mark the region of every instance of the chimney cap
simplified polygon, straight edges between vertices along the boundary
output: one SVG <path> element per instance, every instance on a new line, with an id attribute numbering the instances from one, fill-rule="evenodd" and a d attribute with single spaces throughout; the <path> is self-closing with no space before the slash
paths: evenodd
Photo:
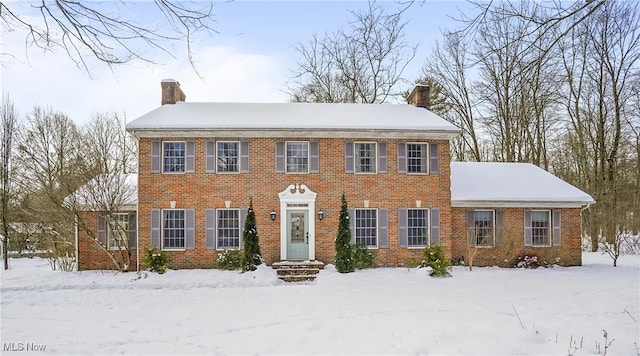
<path id="1" fill-rule="evenodd" d="M 180 84 L 179 83 L 177 80 L 168 78 L 169 79 L 163 79 L 162 78 L 161 83 L 176 83 Z"/>

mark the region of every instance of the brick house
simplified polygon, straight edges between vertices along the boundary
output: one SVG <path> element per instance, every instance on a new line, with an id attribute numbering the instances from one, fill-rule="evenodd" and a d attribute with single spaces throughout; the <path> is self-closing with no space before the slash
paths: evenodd
<path id="1" fill-rule="evenodd" d="M 511 260 L 527 248 L 551 258 L 559 257 L 558 264 L 580 265 L 580 209 L 592 202 L 591 197 L 555 177 L 562 187 L 579 191 L 562 205 L 535 199 L 522 206 L 504 199 L 500 204 L 491 199 L 474 204 L 473 197 L 461 202 L 453 201 L 452 174 L 461 163 L 450 163 L 450 140 L 460 134 L 459 129 L 430 111 L 428 86 L 417 85 L 409 97 L 409 105 L 301 103 L 189 103 L 176 80 L 162 80 L 162 106 L 127 124 L 127 131 L 138 139 L 138 196 L 137 207 L 138 245 L 142 251 L 153 246 L 168 252 L 172 268 L 213 268 L 218 254 L 225 249 L 242 248 L 242 229 L 249 200 L 253 201 L 262 254 L 267 264 L 290 260 L 315 260 L 332 264 L 342 193 L 346 194 L 351 218 L 353 242 L 365 244 L 376 253 L 376 264 L 380 266 L 405 266 L 419 260 L 426 245 L 441 244 L 450 258 L 465 257 L 467 222 L 483 224 L 482 234 L 494 234 L 493 249 L 498 250 L 502 241 L 522 240 L 511 252 Z M 495 261 L 485 240 L 475 239 L 483 244 L 480 261 L 491 264 Z M 470 208 L 479 209 L 474 221 L 465 219 Z M 525 237 L 537 243 L 528 246 Z"/>

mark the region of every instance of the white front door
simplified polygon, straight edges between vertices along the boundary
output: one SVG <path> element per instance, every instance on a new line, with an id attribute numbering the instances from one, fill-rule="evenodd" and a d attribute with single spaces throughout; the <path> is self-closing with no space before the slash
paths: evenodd
<path id="1" fill-rule="evenodd" d="M 287 255 L 289 259 L 304 260 L 309 260 L 309 214 L 308 210 L 287 210 Z"/>

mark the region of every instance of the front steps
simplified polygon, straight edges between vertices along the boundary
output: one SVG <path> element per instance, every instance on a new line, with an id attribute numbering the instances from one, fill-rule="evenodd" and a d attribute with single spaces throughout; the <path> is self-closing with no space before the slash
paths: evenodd
<path id="1" fill-rule="evenodd" d="M 272 268 L 276 269 L 278 278 L 286 282 L 297 282 L 314 281 L 320 270 L 324 268 L 324 263 L 317 261 L 282 261 L 280 262 L 276 262 L 272 264 Z"/>

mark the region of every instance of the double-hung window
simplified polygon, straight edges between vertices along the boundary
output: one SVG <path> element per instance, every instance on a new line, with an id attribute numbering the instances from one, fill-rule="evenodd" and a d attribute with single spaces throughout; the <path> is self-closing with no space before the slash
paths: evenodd
<path id="1" fill-rule="evenodd" d="M 161 144 L 163 144 L 162 154 L 163 160 L 163 172 L 168 173 L 181 173 L 185 172 L 186 150 L 186 142 L 182 141 L 165 141 Z"/>
<path id="2" fill-rule="evenodd" d="M 532 210 L 531 213 L 531 237 L 533 246 L 551 246 L 550 234 L 551 236 L 551 211 L 547 210 Z"/>
<path id="3" fill-rule="evenodd" d="M 240 219 L 240 209 L 216 209 L 217 221 L 217 249 L 236 249 L 240 248 L 240 236 L 241 232 Z"/>
<path id="4" fill-rule="evenodd" d="M 428 166 L 427 164 L 428 160 L 427 143 L 407 143 L 406 145 L 407 173 L 428 173 Z"/>
<path id="5" fill-rule="evenodd" d="M 354 231 L 356 244 L 361 244 L 371 248 L 378 248 L 378 242 L 377 236 L 378 226 L 378 213 L 377 209 L 355 209 L 355 222 Z"/>
<path id="6" fill-rule="evenodd" d="M 175 249 L 185 249 L 185 209 L 164 209 L 162 212 L 162 248 L 166 250 Z"/>
<path id="7" fill-rule="evenodd" d="M 407 209 L 407 237 L 408 247 L 423 247 L 428 245 L 429 237 L 429 209 L 417 208 L 415 209 Z"/>
<path id="8" fill-rule="evenodd" d="M 222 173 L 234 173 L 239 172 L 240 148 L 240 142 L 218 141 L 217 144 L 217 172 Z"/>
<path id="9" fill-rule="evenodd" d="M 495 246 L 495 237 L 496 233 L 495 224 L 495 211 L 491 210 L 472 210 L 467 212 L 467 221 L 468 237 L 470 245 L 482 247 L 490 247 Z"/>
<path id="10" fill-rule="evenodd" d="M 108 247 L 111 249 L 119 249 L 128 246 L 129 222 L 129 214 L 125 213 L 116 213 L 111 216 L 109 223 L 109 227 L 107 235 Z"/>
<path id="11" fill-rule="evenodd" d="M 355 173 L 376 173 L 377 171 L 376 163 L 377 159 L 377 144 L 374 142 L 354 142 L 354 153 Z"/>
<path id="12" fill-rule="evenodd" d="M 287 141 L 286 144 L 286 173 L 309 173 L 309 142 L 305 141 Z"/>

